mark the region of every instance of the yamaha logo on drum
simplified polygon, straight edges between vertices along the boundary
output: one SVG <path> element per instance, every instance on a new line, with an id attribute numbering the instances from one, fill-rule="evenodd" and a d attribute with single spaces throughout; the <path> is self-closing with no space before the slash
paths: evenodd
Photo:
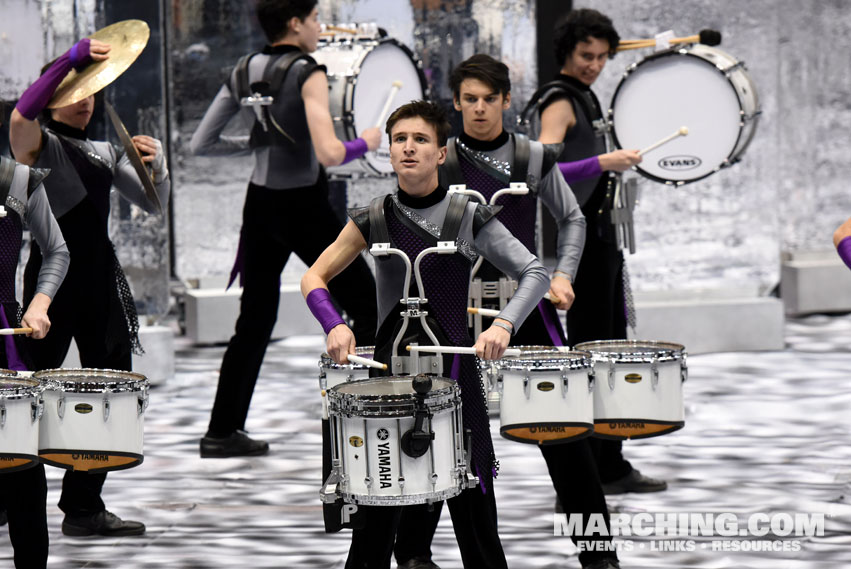
<path id="1" fill-rule="evenodd" d="M 92 413 L 93 409 L 92 405 L 85 403 L 78 403 L 74 408 L 76 412 L 81 414 L 85 414 Z"/>
<path id="2" fill-rule="evenodd" d="M 388 439 L 389 438 L 389 434 L 388 430 L 384 428 L 379 428 L 381 429 L 378 429 L 376 434 L 377 434 L 378 439 L 384 441 Z"/>
<path id="3" fill-rule="evenodd" d="M 658 166 L 663 169 L 673 171 L 680 171 L 691 170 L 697 168 L 702 164 L 702 160 L 696 156 L 684 155 L 676 155 L 662 158 L 658 162 Z"/>
<path id="4" fill-rule="evenodd" d="M 624 378 L 626 382 L 634 384 L 634 383 L 638 383 L 642 380 L 642 376 L 640 374 L 634 373 L 630 373 L 625 375 L 625 378 Z"/>

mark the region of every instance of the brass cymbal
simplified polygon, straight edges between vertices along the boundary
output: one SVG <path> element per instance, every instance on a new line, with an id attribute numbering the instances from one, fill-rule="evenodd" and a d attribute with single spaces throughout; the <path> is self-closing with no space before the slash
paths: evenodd
<path id="1" fill-rule="evenodd" d="M 147 197 L 154 203 L 161 214 L 164 212 L 156 190 L 151 174 L 146 167 L 138 150 L 133 142 L 132 138 L 112 105 L 106 100 L 105 105 L 108 115 L 115 129 L 124 148 L 130 162 L 139 177 Z"/>
<path id="2" fill-rule="evenodd" d="M 51 108 L 59 108 L 70 105 L 96 93 L 111 83 L 129 68 L 144 49 L 150 36 L 150 28 L 144 21 L 132 19 L 118 22 L 94 32 L 89 38 L 101 41 L 112 46 L 107 60 L 90 63 L 79 72 L 72 70 L 60 84 L 47 106 Z"/>

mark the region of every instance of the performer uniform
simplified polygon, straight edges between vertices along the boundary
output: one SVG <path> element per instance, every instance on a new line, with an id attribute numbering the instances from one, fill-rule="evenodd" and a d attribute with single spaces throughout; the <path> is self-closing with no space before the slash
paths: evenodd
<path id="1" fill-rule="evenodd" d="M 479 254 L 520 282 L 517 294 L 499 316 L 518 327 L 546 289 L 548 281 L 545 270 L 533 255 L 499 223 L 492 221 L 492 209 L 470 203 L 465 195 L 448 196 L 444 188 L 439 188 L 422 198 L 411 197 L 400 189 L 397 194 L 377 199 L 373 204 L 380 216 L 366 208 L 351 211 L 351 216 L 369 245 L 381 241 L 378 218 L 385 220 L 390 243 L 414 259 L 419 252 L 445 238 L 452 214 L 463 212 L 457 238 L 458 252 L 452 255 L 430 255 L 422 260 L 421 270 L 430 316 L 435 319 L 438 337 L 448 345 L 467 346 L 474 344 L 465 323 L 470 271 L 473 262 Z M 480 478 L 479 487 L 466 490 L 448 502 L 464 566 L 471 568 L 505 568 L 504 554 L 497 532 L 497 517 L 492 480 L 497 471 L 486 408 L 486 397 L 474 356 L 456 356 L 444 357 L 444 374 L 456 379 L 461 387 L 463 425 L 472 431 L 472 472 Z M 347 567 L 389 567 L 396 526 L 405 507 L 362 507 L 366 512 L 366 528 L 354 530 Z M 388 361 L 399 322 L 398 303 L 403 294 L 404 265 L 400 259 L 390 256 L 376 259 L 379 319 L 382 323 L 377 336 L 376 358 Z M 409 340 L 432 343 L 420 330 L 420 336 Z M 405 355 L 406 340 L 400 344 L 400 355 Z M 420 296 L 412 286 L 410 296 Z"/>
<path id="2" fill-rule="evenodd" d="M 324 249 L 333 242 L 342 227 L 328 203 L 328 186 L 324 170 L 317 160 L 309 132 L 301 90 L 309 75 L 326 69 L 293 44 L 264 47 L 262 52 L 244 57 L 237 65 L 212 102 L 191 141 L 192 153 L 206 155 L 234 155 L 251 153 L 254 158 L 254 167 L 245 202 L 238 257 L 232 277 L 240 271 L 243 288 L 240 315 L 222 363 L 217 393 L 207 435 L 202 441 L 201 456 L 225 456 L 227 451 L 217 439 L 227 441 L 242 454 L 264 454 L 269 448 L 265 442 L 251 440 L 243 432 L 254 387 L 277 316 L 280 293 L 280 275 L 291 253 L 295 252 L 307 265 L 312 265 Z M 359 258 L 330 285 L 331 292 L 353 322 L 352 327 L 359 343 L 370 345 L 375 337 L 375 290 L 373 277 L 366 262 Z M 275 104 L 263 110 L 262 122 L 252 108 L 239 105 L 242 98 L 254 93 L 256 88 L 274 96 Z M 224 127 L 238 113 L 252 132 L 250 136 L 221 136 Z"/>
<path id="3" fill-rule="evenodd" d="M 53 298 L 68 269 L 69 255 L 60 230 L 53 216 L 41 181 L 48 172 L 18 164 L 0 155 L 0 205 L 5 205 L 6 215 L 0 218 L 0 328 L 20 326 L 21 310 L 15 295 L 15 276 L 21 249 L 24 222 L 45 254 L 37 280 L 36 291 Z M 37 568 L 46 566 L 48 557 L 48 534 L 46 514 L 46 501 L 47 489 L 43 464 L 13 472 L 0 471 L 0 506 L 6 509 L 16 568 Z M 23 370 L 32 369 L 24 336 L 4 336 L 0 344 L 0 368 Z"/>

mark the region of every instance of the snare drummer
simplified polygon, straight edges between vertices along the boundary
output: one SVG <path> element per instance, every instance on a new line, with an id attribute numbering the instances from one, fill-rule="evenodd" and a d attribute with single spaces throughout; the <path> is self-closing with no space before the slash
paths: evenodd
<path id="1" fill-rule="evenodd" d="M 541 127 L 540 142 L 565 144 L 560 160 L 565 162 L 582 160 L 582 168 L 591 175 L 570 183 L 587 221 L 586 241 L 578 271 L 580 278 L 574 284 L 576 299 L 567 317 L 568 339 L 572 345 L 587 341 L 626 338 L 626 326 L 624 286 L 624 258 L 618 247 L 609 213 L 611 196 L 607 195 L 608 177 L 601 172 L 608 169 L 622 171 L 641 161 L 636 151 L 624 150 L 605 155 L 605 120 L 599 103 L 591 87 L 600 75 L 608 59 L 614 55 L 619 42 L 619 36 L 609 18 L 594 9 L 582 9 L 571 12 L 565 22 L 556 32 L 555 57 L 563 65 L 556 81 L 543 86 L 533 99 L 540 98 Z M 601 480 L 607 494 L 630 492 L 653 492 L 667 489 L 666 482 L 644 476 L 623 457 L 621 441 L 591 438 Z M 571 176 L 576 176 L 576 163 L 562 166 Z"/>
<path id="2" fill-rule="evenodd" d="M 6 212 L 0 220 L 0 328 L 28 327 L 33 329 L 31 338 L 43 339 L 51 326 L 47 310 L 68 269 L 69 253 L 58 225 L 52 213 L 41 181 L 49 171 L 29 168 L 0 155 L 0 204 Z M 46 512 L 47 488 L 43 464 L 39 464 L 30 468 L 10 473 L 0 474 L 0 506 L 8 518 L 16 568 L 33 568 L 46 567 L 49 543 Z M 43 252 L 44 259 L 38 275 L 37 291 L 18 323 L 19 306 L 15 296 L 15 276 L 20 252 L 24 222 Z M 22 336 L 3 336 L 0 342 L 0 368 L 19 370 L 33 369 Z M 0 123 L 4 115 L 0 107 Z"/>
<path id="3" fill-rule="evenodd" d="M 455 254 L 430 255 L 423 263 L 422 276 L 430 307 L 428 315 L 436 321 L 435 334 L 449 344 L 467 346 L 473 343 L 466 328 L 466 310 L 469 278 L 473 257 L 479 253 L 519 281 L 517 293 L 490 327 L 479 336 L 475 344 L 477 355 L 488 360 L 502 356 L 514 327 L 520 325 L 547 289 L 547 272 L 537 259 L 493 217 L 492 209 L 469 202 L 467 196 L 451 196 L 438 183 L 437 167 L 445 160 L 449 125 L 443 110 L 431 103 L 419 101 L 400 106 L 389 118 L 386 130 L 390 139 L 391 164 L 398 177 L 399 192 L 378 198 L 372 203 L 386 222 L 391 244 L 413 260 L 418 252 L 438 242 L 435 227 L 460 227 L 451 223 L 444 226 L 446 219 L 461 223 Z M 444 374 L 457 380 L 461 388 L 463 425 L 472 431 L 472 472 L 480 478 L 480 486 L 463 492 L 448 502 L 464 566 L 471 569 L 507 567 L 497 531 L 496 508 L 492 479 L 497 473 L 483 389 L 475 360 L 471 355 L 444 358 Z M 331 304 L 326 284 L 375 240 L 369 207 L 350 211 L 351 219 L 333 244 L 327 248 L 302 279 L 302 290 L 309 306 L 328 334 L 327 351 L 338 363 L 345 363 L 347 354 L 355 354 L 355 338 Z M 382 507 L 361 507 L 366 513 L 366 528 L 354 530 L 346 568 L 389 568 L 401 507 Z M 399 319 L 399 299 L 410 295 L 402 289 L 406 266 L 395 257 L 376 262 L 380 327 L 376 343 L 376 359 L 388 358 Z M 432 343 L 421 331 L 417 340 L 421 343 Z"/>
<path id="4" fill-rule="evenodd" d="M 66 357 L 72 338 L 76 341 L 82 366 L 131 371 L 133 351 L 139 353 L 138 324 L 134 300 L 108 234 L 111 189 L 114 185 L 121 195 L 150 213 L 157 212 L 157 205 L 145 193 L 142 182 L 126 155 L 118 154 L 110 142 L 89 140 L 86 130 L 94 111 L 94 95 L 71 105 L 51 110 L 46 124 L 41 125 L 38 118 L 61 81 L 73 68 L 82 69 L 92 62 L 108 59 L 111 46 L 96 40 L 83 39 L 49 66 L 40 78 L 23 93 L 12 114 L 10 134 L 11 147 L 18 160 L 26 164 L 50 168 L 52 173 L 44 182 L 48 200 L 64 236 L 72 259 L 67 276 L 50 306 L 52 330 L 47 339 L 29 346 L 36 370 L 59 368 Z M 100 494 L 107 474 L 68 470 L 65 474 L 59 506 L 65 514 L 62 530 L 66 535 L 87 535 L 122 536 L 143 534 L 146 528 L 142 522 L 123 520 L 106 510 Z M 135 136 L 133 140 L 144 161 L 152 166 L 154 185 L 161 205 L 167 204 L 170 191 L 169 176 L 161 142 L 148 136 Z M 35 298 L 37 276 L 43 263 L 43 251 L 34 243 L 24 275 L 24 299 Z"/>
<path id="5" fill-rule="evenodd" d="M 218 388 L 206 435 L 200 441 L 200 457 L 211 458 L 267 454 L 269 443 L 248 437 L 244 429 L 250 402 L 261 365 L 277 317 L 280 294 L 280 274 L 293 252 L 310 266 L 343 228 L 329 205 L 327 180 L 323 167 L 349 162 L 380 146 L 379 128 L 365 129 L 357 140 L 344 142 L 337 139 L 328 106 L 328 83 L 324 67 L 307 54 L 316 50 L 320 32 L 316 0 L 261 0 L 255 11 L 269 43 L 260 53 L 246 55 L 235 67 L 206 112 L 191 140 L 191 152 L 200 155 L 231 155 L 253 153 L 255 165 L 246 194 L 239 247 L 231 281 L 239 274 L 243 290 L 238 321 L 222 362 Z M 330 288 L 351 321 L 359 343 L 372 344 L 375 332 L 375 281 L 366 262 L 358 257 Z M 239 113 L 252 133 L 248 136 L 222 136 L 223 128 Z M 281 90 L 273 93 L 267 90 L 278 80 Z"/>

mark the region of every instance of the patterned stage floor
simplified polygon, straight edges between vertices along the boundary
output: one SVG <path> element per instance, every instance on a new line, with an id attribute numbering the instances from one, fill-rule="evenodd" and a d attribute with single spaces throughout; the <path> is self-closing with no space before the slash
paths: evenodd
<path id="1" fill-rule="evenodd" d="M 851 568 L 851 388 L 851 316 L 794 319 L 787 324 L 787 349 L 780 352 L 715 354 L 689 357 L 690 378 L 686 385 L 686 427 L 672 436 L 626 443 L 626 457 L 646 473 L 670 481 L 667 493 L 608 497 L 612 511 L 632 513 L 732 513 L 745 520 L 750 513 L 825 513 L 825 536 L 801 539 L 799 552 L 713 552 L 713 537 L 696 537 L 693 551 L 663 552 L 657 537 L 618 538 L 633 550 L 620 552 L 623 568 Z M 252 459 L 201 460 L 197 441 L 206 428 L 223 347 L 197 348 L 179 343 L 177 376 L 165 386 L 153 389 L 147 414 L 145 462 L 139 468 L 110 474 L 104 494 L 108 507 L 123 517 L 143 520 L 149 528 L 144 537 L 115 539 L 69 538 L 60 534 L 61 514 L 57 507 L 61 471 L 49 467 L 50 568 L 237 567 L 342 568 L 350 535 L 323 533 L 318 495 L 320 462 L 319 405 L 317 390 L 317 354 L 323 349 L 322 337 L 295 337 L 270 345 L 247 424 L 253 436 L 271 441 L 271 455 Z M 497 484 L 500 530 L 511 568 L 580 567 L 570 539 L 553 535 L 553 493 L 540 452 L 530 446 L 494 437 L 502 468 Z M 445 569 L 461 567 L 449 518 L 445 513 L 435 541 L 435 560 Z M 12 566 L 6 527 L 0 529 L 0 566 Z"/>

